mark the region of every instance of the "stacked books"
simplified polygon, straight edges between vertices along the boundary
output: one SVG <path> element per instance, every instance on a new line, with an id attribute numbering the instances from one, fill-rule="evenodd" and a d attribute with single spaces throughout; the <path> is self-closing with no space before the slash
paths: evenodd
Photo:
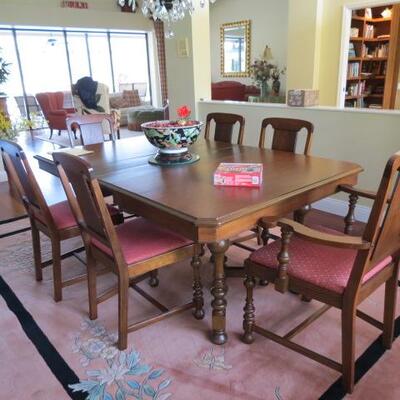
<path id="1" fill-rule="evenodd" d="M 256 163 L 220 163 L 214 174 L 214 185 L 219 186 L 232 186 L 253 187 L 257 187 L 261 186 L 262 182 L 263 170 L 263 165 Z"/>

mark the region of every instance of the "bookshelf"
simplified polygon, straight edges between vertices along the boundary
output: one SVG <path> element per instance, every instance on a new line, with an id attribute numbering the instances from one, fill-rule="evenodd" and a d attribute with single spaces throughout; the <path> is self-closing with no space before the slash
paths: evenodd
<path id="1" fill-rule="evenodd" d="M 351 32 L 349 40 L 349 48 L 345 103 L 345 107 L 369 108 L 382 109 L 394 108 L 400 63 L 400 4 L 353 10 L 351 22 Z M 382 17 L 382 13 L 387 9 L 391 10 L 391 16 Z"/>

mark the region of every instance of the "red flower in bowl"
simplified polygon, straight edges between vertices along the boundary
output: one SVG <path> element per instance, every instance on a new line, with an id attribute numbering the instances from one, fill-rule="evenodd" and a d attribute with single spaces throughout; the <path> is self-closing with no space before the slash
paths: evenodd
<path id="1" fill-rule="evenodd" d="M 177 113 L 178 117 L 182 119 L 186 119 L 190 116 L 191 112 L 191 109 L 185 105 L 183 106 L 182 106 L 177 109 Z"/>

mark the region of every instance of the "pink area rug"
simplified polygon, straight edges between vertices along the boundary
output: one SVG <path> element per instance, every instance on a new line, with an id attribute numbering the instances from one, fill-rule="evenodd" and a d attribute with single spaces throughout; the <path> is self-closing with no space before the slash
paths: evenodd
<path id="1" fill-rule="evenodd" d="M 53 301 L 51 266 L 45 270 L 43 282 L 35 282 L 33 274 L 32 255 L 29 232 L 0 240 L 0 383 L 2 399 L 22 399 L 53 400 L 72 399 L 109 400 L 139 399 L 218 400 L 278 400 L 343 399 L 344 395 L 341 389 L 338 373 L 259 336 L 250 347 L 240 341 L 243 307 L 245 293 L 241 279 L 229 278 L 227 325 L 229 340 L 225 346 L 215 346 L 207 339 L 211 324 L 210 289 L 212 281 L 212 266 L 208 262 L 208 253 L 203 258 L 203 280 L 207 315 L 203 321 L 196 321 L 189 311 L 130 334 L 128 350 L 120 353 L 115 347 L 117 320 L 117 299 L 113 298 L 99 305 L 99 318 L 95 322 L 87 319 L 87 290 L 85 282 L 63 289 L 63 301 L 57 304 Z M 400 340 L 395 341 L 392 351 L 384 353 L 378 339 L 380 331 L 358 319 L 356 353 L 358 358 L 357 371 L 362 377 L 349 399 L 400 399 L 400 387 L 398 377 L 400 362 Z M 256 318 L 260 324 L 279 333 L 285 333 L 322 305 L 317 302 L 303 303 L 293 294 L 281 295 L 269 286 L 255 288 Z M 296 337 L 296 341 L 340 361 L 340 316 L 338 311 L 331 310 Z M 159 288 L 150 288 L 145 281 L 139 285 L 166 306 L 181 304 L 191 298 L 191 269 L 189 264 L 183 263 L 161 270 Z M 157 314 L 157 310 L 133 290 L 130 294 L 129 315 L 132 322 Z M 361 309 L 378 319 L 382 317 L 383 291 L 379 290 L 362 304 Z M 63 270 L 66 277 L 85 271 L 85 267 L 75 257 L 63 261 Z M 239 264 L 248 253 L 231 247 L 228 254 L 230 263 Z M 99 278 L 99 292 L 116 283 L 115 276 L 107 274 Z M 43 244 L 44 259 L 49 256 L 49 242 Z M 396 335 L 400 334 L 400 323 L 398 319 Z M 66 249 L 78 244 L 70 242 Z"/>

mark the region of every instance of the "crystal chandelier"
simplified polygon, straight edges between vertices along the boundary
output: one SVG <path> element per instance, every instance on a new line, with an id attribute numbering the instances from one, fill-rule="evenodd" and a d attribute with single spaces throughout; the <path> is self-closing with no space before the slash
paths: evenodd
<path id="1" fill-rule="evenodd" d="M 187 13 L 191 15 L 194 12 L 195 8 L 193 4 L 193 0 L 142 0 L 141 11 L 145 17 L 151 17 L 155 20 L 161 20 L 166 24 L 165 37 L 171 39 L 174 35 L 172 28 L 172 23 L 179 21 L 184 19 Z M 118 0 L 118 2 L 121 7 L 127 4 L 135 11 L 138 7 L 138 0 Z M 217 0 L 200 0 L 200 6 L 204 7 L 207 1 L 214 4 Z"/>

